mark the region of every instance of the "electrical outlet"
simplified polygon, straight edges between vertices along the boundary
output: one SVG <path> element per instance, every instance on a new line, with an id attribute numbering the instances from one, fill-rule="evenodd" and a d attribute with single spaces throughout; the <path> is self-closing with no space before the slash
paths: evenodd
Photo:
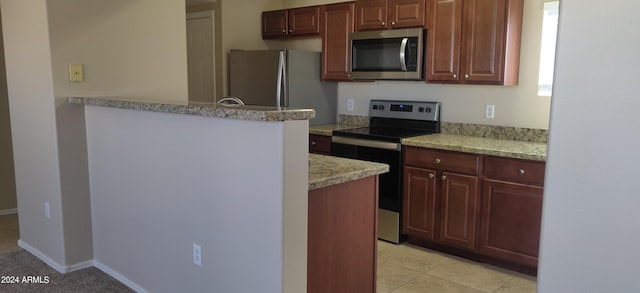
<path id="1" fill-rule="evenodd" d="M 201 263 L 201 246 L 197 244 L 194 243 L 193 246 L 193 261 L 195 265 L 199 266 L 203 265 Z"/>
<path id="2" fill-rule="evenodd" d="M 72 82 L 83 82 L 84 80 L 83 68 L 83 64 L 69 64 L 69 81 Z"/>
<path id="3" fill-rule="evenodd" d="M 495 115 L 495 106 L 493 105 L 486 105 L 485 110 L 485 118 L 490 119 L 494 119 Z"/>
<path id="4" fill-rule="evenodd" d="M 45 210 L 45 216 L 46 218 L 50 218 L 51 217 L 50 210 L 50 206 L 49 202 L 45 202 L 44 204 Z"/>
<path id="5" fill-rule="evenodd" d="M 355 102 L 353 98 L 349 98 L 347 101 L 347 109 L 349 112 L 353 112 L 355 109 Z"/>

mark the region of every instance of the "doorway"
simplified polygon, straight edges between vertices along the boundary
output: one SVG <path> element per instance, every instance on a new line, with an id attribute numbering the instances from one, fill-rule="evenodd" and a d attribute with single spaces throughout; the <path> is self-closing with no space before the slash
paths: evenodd
<path id="1" fill-rule="evenodd" d="M 210 11 L 196 12 L 187 14 L 187 44 L 188 80 L 189 102 L 215 102 L 216 86 L 216 77 L 215 68 L 216 64 L 215 55 L 215 30 L 214 11 Z"/>

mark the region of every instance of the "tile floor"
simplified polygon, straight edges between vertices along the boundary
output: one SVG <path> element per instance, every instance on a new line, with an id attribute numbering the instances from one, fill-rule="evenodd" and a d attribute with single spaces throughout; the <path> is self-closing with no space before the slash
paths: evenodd
<path id="1" fill-rule="evenodd" d="M 484 292 L 507 293 L 536 293 L 536 278 L 492 266 L 471 261 L 430 250 L 409 244 L 394 245 L 383 241 L 378 241 L 377 293 L 384 293 L 390 292 L 397 293 L 421 293 L 425 292 L 434 293 L 442 292 L 478 293 Z"/>
<path id="2" fill-rule="evenodd" d="M 377 293 L 384 293 L 480 293 L 484 292 L 507 293 L 536 293 L 536 278 L 487 265 L 478 263 L 408 244 L 395 245 L 382 241 L 378 241 Z M 0 216 L 0 254 L 16 250 L 19 237 L 17 214 Z"/>
<path id="3" fill-rule="evenodd" d="M 0 216 L 0 254 L 13 251 L 18 250 L 17 242 L 19 238 L 18 219 L 18 214 L 11 214 L 9 215 L 4 215 Z"/>

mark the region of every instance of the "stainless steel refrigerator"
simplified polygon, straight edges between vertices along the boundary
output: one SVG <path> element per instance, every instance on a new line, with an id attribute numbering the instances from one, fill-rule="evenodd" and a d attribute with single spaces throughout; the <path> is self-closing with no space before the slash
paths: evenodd
<path id="1" fill-rule="evenodd" d="M 228 94 L 238 98 L 248 105 L 275 106 L 279 105 L 283 107 L 296 108 L 312 108 L 316 110 L 316 117 L 310 120 L 310 125 L 331 124 L 336 123 L 337 117 L 337 82 L 322 82 L 321 77 L 321 57 L 320 52 L 299 51 L 291 50 L 231 50 L 228 54 Z"/>

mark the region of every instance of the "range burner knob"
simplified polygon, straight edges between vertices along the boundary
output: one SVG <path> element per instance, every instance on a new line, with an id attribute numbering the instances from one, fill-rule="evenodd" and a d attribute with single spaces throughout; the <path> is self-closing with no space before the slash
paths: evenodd
<path id="1" fill-rule="evenodd" d="M 373 110 L 377 110 L 378 108 L 378 106 L 376 105 L 374 105 L 372 106 Z"/>
<path id="2" fill-rule="evenodd" d="M 418 110 L 420 113 L 424 112 L 425 110 L 425 108 L 423 107 L 419 107 Z"/>
<path id="3" fill-rule="evenodd" d="M 426 113 L 431 113 L 432 111 L 433 110 L 429 107 L 426 108 Z"/>
<path id="4" fill-rule="evenodd" d="M 385 106 L 384 108 L 384 105 L 380 105 L 378 106 L 379 110 L 384 110 Z"/>

